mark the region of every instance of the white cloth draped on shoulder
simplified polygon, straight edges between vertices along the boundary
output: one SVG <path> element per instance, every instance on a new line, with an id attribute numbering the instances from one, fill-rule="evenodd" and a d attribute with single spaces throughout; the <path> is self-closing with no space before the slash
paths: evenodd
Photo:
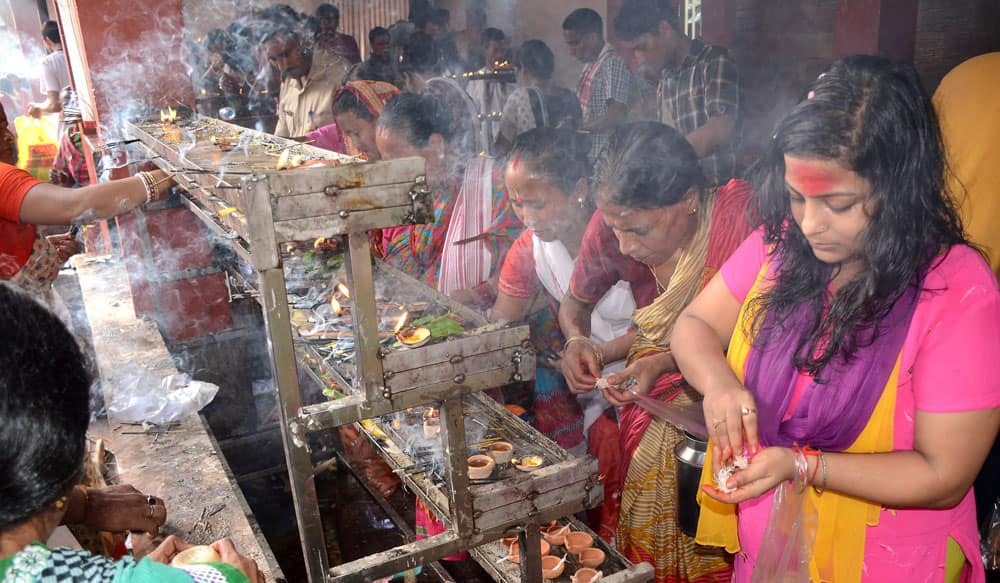
<path id="1" fill-rule="evenodd" d="M 637 307 L 629 282 L 619 281 L 597 302 L 591 315 L 591 338 L 598 343 L 607 342 L 627 333 L 631 325 L 631 316 Z M 575 260 L 561 241 L 544 242 L 534 235 L 532 239 L 536 274 L 541 284 L 552 297 L 561 302 L 568 291 Z M 611 406 L 598 390 L 582 395 L 577 395 L 578 401 L 584 409 L 584 431 L 586 432 L 607 407 Z M 606 364 L 602 372 L 604 376 L 624 369 L 624 360 Z"/>

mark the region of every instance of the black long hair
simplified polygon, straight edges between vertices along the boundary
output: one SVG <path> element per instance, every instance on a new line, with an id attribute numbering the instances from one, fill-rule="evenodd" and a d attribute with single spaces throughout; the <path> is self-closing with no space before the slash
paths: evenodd
<path id="1" fill-rule="evenodd" d="M 89 379 L 78 344 L 61 321 L 47 309 L 23 293 L 6 284 L 0 283 L 0 468 L 0 533 L 16 526 L 48 507 L 67 492 L 82 476 L 86 433 L 89 422 Z"/>
<path id="2" fill-rule="evenodd" d="M 704 176 L 699 165 L 697 156 L 689 142 L 673 128 L 657 122 L 635 122 L 621 126 L 612 133 L 608 143 L 596 165 L 595 178 L 597 192 L 612 203 L 631 208 L 653 208 L 671 206 L 680 202 L 692 187 L 698 187 L 701 199 L 705 197 Z"/>
<path id="3" fill-rule="evenodd" d="M 573 195 L 579 180 L 591 178 L 591 167 L 587 157 L 591 147 L 589 135 L 571 130 L 541 127 L 530 130 L 519 135 L 516 139 L 507 158 L 513 160 L 519 157 L 530 167 L 536 177 L 558 188 L 567 196 Z"/>
<path id="4" fill-rule="evenodd" d="M 763 226 L 765 242 L 772 247 L 780 266 L 774 286 L 756 299 L 758 319 L 750 325 L 761 326 L 763 314 L 774 310 L 776 323 L 803 303 L 812 304 L 814 316 L 794 356 L 798 369 L 816 375 L 838 353 L 849 360 L 860 346 L 872 343 L 878 335 L 878 325 L 909 286 L 919 285 L 936 257 L 952 245 L 968 244 L 955 206 L 946 189 L 944 148 L 933 105 L 913 66 L 873 56 L 853 56 L 837 61 L 809 87 L 809 96 L 778 124 L 769 149 L 751 172 L 756 194 L 753 207 Z M 826 287 L 838 268 L 819 261 L 791 214 L 789 193 L 785 181 L 784 155 L 835 161 L 866 179 L 873 187 L 864 208 L 870 219 L 862 239 L 863 270 L 830 298 Z M 758 327 L 757 343 L 764 346 L 773 331 Z"/>
<path id="5" fill-rule="evenodd" d="M 440 134 L 448 144 L 454 137 L 448 115 L 439 101 L 427 95 L 405 92 L 401 92 L 387 101 L 377 121 L 378 127 L 390 129 L 402 133 L 411 144 L 422 147 L 426 146 L 432 134 Z"/>

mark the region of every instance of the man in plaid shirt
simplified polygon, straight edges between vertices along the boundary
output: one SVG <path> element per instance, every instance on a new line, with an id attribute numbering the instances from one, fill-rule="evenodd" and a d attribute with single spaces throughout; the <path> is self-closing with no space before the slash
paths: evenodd
<path id="1" fill-rule="evenodd" d="M 658 120 L 673 127 L 686 137 L 698 155 L 709 185 L 721 185 L 736 175 L 736 151 L 738 146 L 742 111 L 740 79 L 736 65 L 725 48 L 706 44 L 686 36 L 673 3 L 668 0 L 625 0 L 614 23 L 616 35 L 634 51 L 639 65 L 661 73 L 658 88 Z"/>
<path id="2" fill-rule="evenodd" d="M 585 64 L 577 85 L 577 93 L 583 113 L 583 130 L 592 132 L 592 144 L 590 159 L 594 161 L 607 144 L 610 133 L 619 125 L 625 122 L 629 112 L 638 100 L 641 81 L 631 73 L 624 61 L 610 44 L 605 42 L 603 31 L 603 19 L 596 11 L 584 8 L 575 10 L 567 16 L 562 25 L 564 38 L 572 55 Z"/>

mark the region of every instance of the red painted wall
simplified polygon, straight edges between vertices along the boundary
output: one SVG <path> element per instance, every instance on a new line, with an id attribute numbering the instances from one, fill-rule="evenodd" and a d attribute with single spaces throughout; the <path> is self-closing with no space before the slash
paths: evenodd
<path id="1" fill-rule="evenodd" d="M 150 105 L 158 108 L 168 104 L 193 104 L 194 95 L 184 62 L 182 0 L 166 0 L 137 4 L 124 4 L 116 0 L 76 0 L 76 10 L 60 13 L 62 18 L 77 18 L 82 35 L 100 121 L 103 125 L 112 121 L 112 113 L 122 113 L 137 106 Z"/>

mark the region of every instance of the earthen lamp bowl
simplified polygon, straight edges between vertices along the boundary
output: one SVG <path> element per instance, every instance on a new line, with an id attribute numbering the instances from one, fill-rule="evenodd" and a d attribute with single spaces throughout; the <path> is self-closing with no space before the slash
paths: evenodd
<path id="1" fill-rule="evenodd" d="M 604 551 L 598 548 L 591 547 L 582 550 L 579 554 L 579 561 L 584 567 L 597 568 L 604 563 L 606 555 Z"/>
<path id="2" fill-rule="evenodd" d="M 496 464 L 493 459 L 486 455 L 478 454 L 469 457 L 467 461 L 468 467 L 468 475 L 470 479 L 484 479 L 489 477 L 492 473 Z"/>
<path id="3" fill-rule="evenodd" d="M 497 464 L 505 464 L 510 462 L 513 456 L 513 446 L 510 442 L 501 442 L 492 443 L 489 449 L 489 454 Z"/>
<path id="4" fill-rule="evenodd" d="M 593 538 L 590 534 L 583 532 L 573 532 L 565 535 L 565 545 L 568 551 L 574 554 L 579 554 L 585 549 L 593 547 Z"/>
<path id="5" fill-rule="evenodd" d="M 520 559 L 519 550 L 519 542 L 514 542 L 509 548 L 510 560 L 515 563 L 519 563 Z M 551 547 L 549 543 L 543 540 L 540 540 L 540 546 L 541 556 L 544 557 L 549 554 Z"/>
<path id="6" fill-rule="evenodd" d="M 599 572 L 592 568 L 586 567 L 577 570 L 572 579 L 573 583 L 591 583 L 599 581 L 601 578 Z"/>
<path id="7" fill-rule="evenodd" d="M 542 556 L 542 574 L 545 579 L 556 579 L 562 574 L 565 568 L 565 562 L 559 557 L 550 555 Z"/>
<path id="8" fill-rule="evenodd" d="M 541 527 L 541 533 L 547 542 L 553 545 L 564 545 L 566 536 L 571 532 L 569 525 L 552 524 Z"/>

